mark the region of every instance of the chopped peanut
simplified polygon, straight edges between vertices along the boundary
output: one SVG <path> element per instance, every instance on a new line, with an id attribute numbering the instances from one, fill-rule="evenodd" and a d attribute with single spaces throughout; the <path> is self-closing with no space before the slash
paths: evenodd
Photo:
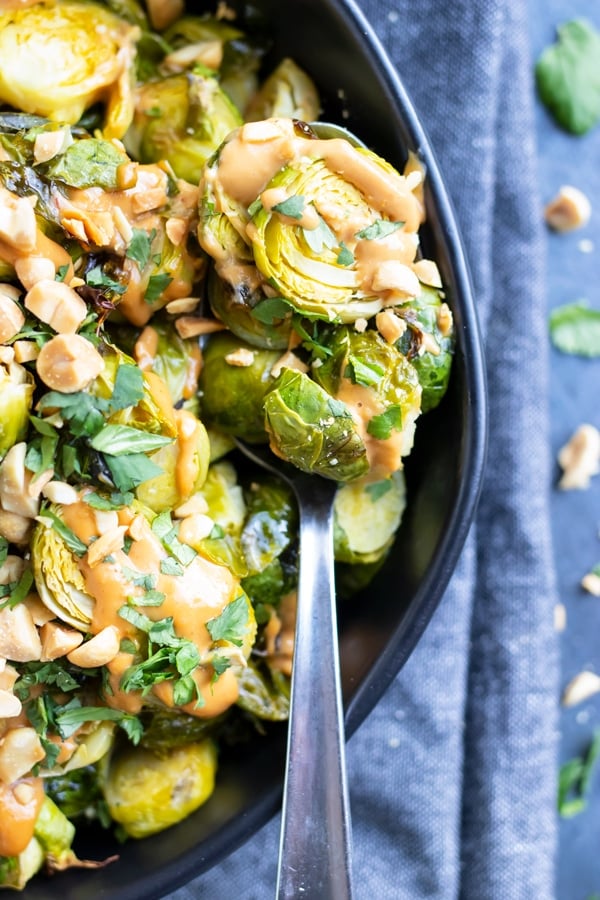
<path id="1" fill-rule="evenodd" d="M 178 534 L 179 541 L 194 547 L 197 542 L 201 541 L 209 536 L 214 526 L 214 520 L 208 516 L 200 513 L 185 516 L 181 521 Z"/>
<path id="2" fill-rule="evenodd" d="M 4 343 L 10 340 L 17 335 L 23 326 L 25 321 L 24 314 L 11 297 L 7 295 L 4 291 L 0 290 L 0 343 Z"/>
<path id="3" fill-rule="evenodd" d="M 117 627 L 111 625 L 104 628 L 89 640 L 67 654 L 67 658 L 75 665 L 85 668 L 91 668 L 106 665 L 113 660 L 120 650 L 120 633 Z"/>
<path id="4" fill-rule="evenodd" d="M 147 0 L 146 5 L 149 18 L 153 28 L 158 31 L 162 31 L 166 28 L 182 15 L 184 11 L 184 4 L 183 0 Z"/>
<path id="5" fill-rule="evenodd" d="M 165 224 L 165 231 L 170 241 L 176 246 L 182 243 L 187 233 L 187 224 L 186 220 L 180 217 L 170 217 Z"/>
<path id="6" fill-rule="evenodd" d="M 123 549 L 125 534 L 129 526 L 123 525 L 115 528 L 102 534 L 99 538 L 89 545 L 87 556 L 87 560 L 90 567 L 96 566 L 106 557 L 118 550 Z"/>
<path id="7" fill-rule="evenodd" d="M 56 268 L 54 263 L 51 259 L 41 256 L 26 256 L 15 261 L 15 272 L 26 290 L 30 290 L 36 284 L 41 281 L 49 280 L 50 281 L 54 280 L 56 273 Z"/>
<path id="8" fill-rule="evenodd" d="M 565 630 L 567 622 L 567 614 L 565 605 L 561 603 L 557 603 L 554 608 L 554 630 L 557 632 L 562 632 Z"/>
<path id="9" fill-rule="evenodd" d="M 42 493 L 49 501 L 66 506 L 71 505 L 79 500 L 79 496 L 77 491 L 73 486 L 61 481 L 51 481 L 42 489 Z"/>
<path id="10" fill-rule="evenodd" d="M 202 494 L 196 493 L 185 502 L 174 509 L 173 514 L 178 518 L 183 518 L 195 514 L 205 514 L 208 510 L 208 505 L 206 500 Z"/>
<path id="11" fill-rule="evenodd" d="M 34 143 L 34 162 L 37 164 L 47 162 L 59 154 L 64 152 L 73 141 L 69 127 L 66 126 L 55 131 L 50 131 L 40 132 L 36 137 Z"/>
<path id="12" fill-rule="evenodd" d="M 142 515 L 136 515 L 129 524 L 127 534 L 134 540 L 140 540 L 146 532 L 146 521 Z"/>
<path id="13" fill-rule="evenodd" d="M 453 325 L 453 316 L 450 307 L 444 302 L 439 307 L 437 315 L 437 325 L 442 336 L 446 337 L 451 333 Z"/>
<path id="14" fill-rule="evenodd" d="M 79 296 L 73 288 L 63 282 L 44 279 L 36 283 L 27 293 L 24 301 L 25 307 L 42 321 L 49 325 L 60 334 L 74 334 L 87 316 L 87 309 L 85 301 Z"/>
<path id="15" fill-rule="evenodd" d="M 440 347 L 433 335 L 425 331 L 421 333 L 421 337 L 418 352 L 419 355 L 423 355 L 426 351 L 435 356 L 439 355 L 441 351 Z"/>
<path id="16" fill-rule="evenodd" d="M 558 485 L 563 490 L 588 488 L 591 477 L 600 471 L 600 432 L 593 425 L 583 424 L 575 432 L 567 443 L 560 450 L 558 454 L 558 462 L 563 470 L 563 474 Z"/>
<path id="17" fill-rule="evenodd" d="M 165 306 L 165 311 L 171 315 L 181 315 L 185 313 L 190 313 L 194 311 L 198 305 L 199 301 L 198 297 L 182 297 L 171 301 Z"/>
<path id="18" fill-rule="evenodd" d="M 24 340 L 18 340 L 13 343 L 14 357 L 16 362 L 20 364 L 27 362 L 34 361 L 39 356 L 39 348 L 35 342 L 36 341 Z"/>
<path id="19" fill-rule="evenodd" d="M 545 208 L 545 220 L 550 227 L 559 232 L 565 232 L 578 229 L 586 225 L 590 218 L 591 212 L 591 205 L 587 196 L 580 189 L 566 184 L 560 188 L 558 194 Z"/>
<path id="20" fill-rule="evenodd" d="M 0 509 L 0 535 L 11 543 L 20 544 L 27 542 L 32 525 L 32 518 L 20 515 L 6 510 Z"/>
<path id="21" fill-rule="evenodd" d="M 41 655 L 41 642 L 30 611 L 24 604 L 18 604 L 14 608 L 6 607 L 0 611 L 0 656 L 19 662 L 25 662 L 39 660 Z"/>
<path id="22" fill-rule="evenodd" d="M 413 297 L 418 295 L 420 291 L 419 279 L 409 266 L 396 260 L 384 260 L 378 265 L 372 280 L 371 286 L 374 291 L 390 291 L 399 292 L 404 295 Z"/>
<path id="23" fill-rule="evenodd" d="M 15 684 L 19 677 L 19 673 L 16 668 L 6 663 L 6 660 L 2 659 L 2 668 L 0 668 L 0 690 L 12 691 Z"/>
<path id="24" fill-rule="evenodd" d="M 275 378 L 279 375 L 283 368 L 288 368 L 305 373 L 308 371 L 308 365 L 291 351 L 286 351 L 272 366 L 270 374 Z"/>
<path id="25" fill-rule="evenodd" d="M 78 647 L 83 641 L 83 636 L 80 632 L 61 623 L 51 621 L 43 625 L 40 631 L 42 646 L 41 661 L 50 661 L 66 655 Z"/>
<path id="26" fill-rule="evenodd" d="M 354 325 L 354 329 L 359 333 L 363 333 L 367 329 L 368 321 L 364 317 L 360 317 L 355 320 Z"/>
<path id="27" fill-rule="evenodd" d="M 227 354 L 224 358 L 226 363 L 232 366 L 239 367 L 248 367 L 253 364 L 255 356 L 253 351 L 247 348 L 241 348 L 241 347 Z"/>
<path id="28" fill-rule="evenodd" d="M 119 524 L 119 518 L 116 510 L 94 510 L 94 518 L 98 534 L 101 535 L 116 528 Z"/>
<path id="29" fill-rule="evenodd" d="M 116 229 L 126 245 L 129 245 L 133 237 L 133 229 L 123 210 L 116 204 L 112 209 L 112 216 Z"/>
<path id="30" fill-rule="evenodd" d="M 42 347 L 36 364 L 37 372 L 40 378 L 50 389 L 65 393 L 72 393 L 82 390 L 104 370 L 104 361 L 90 341 L 78 334 L 66 335 L 61 334 L 54 337 Z"/>
<path id="31" fill-rule="evenodd" d="M 208 334 L 224 330 L 226 326 L 222 323 L 216 320 L 207 318 L 188 316 L 182 316 L 175 320 L 175 327 L 180 337 L 187 338 Z"/>
<path id="32" fill-rule="evenodd" d="M 7 585 L 19 580 L 25 569 L 25 561 L 18 555 L 8 554 L 5 559 L 4 563 L 0 567 L 0 585 Z"/>
<path id="33" fill-rule="evenodd" d="M 33 621 L 36 626 L 40 627 L 55 618 L 55 614 L 50 610 L 44 604 L 36 593 L 29 593 L 23 602 L 31 614 Z"/>
<path id="34" fill-rule="evenodd" d="M 159 336 L 157 331 L 152 325 L 146 325 L 143 329 L 135 343 L 133 355 L 141 370 L 152 369 L 158 349 Z"/>
<path id="35" fill-rule="evenodd" d="M 20 715 L 22 708 L 21 701 L 11 692 L 0 688 L 0 719 L 8 719 Z"/>
<path id="36" fill-rule="evenodd" d="M 384 310 L 376 315 L 375 321 L 377 329 L 387 343 L 392 344 L 404 334 L 407 328 L 407 325 L 405 320 L 397 316 L 390 310 Z"/>
<path id="37" fill-rule="evenodd" d="M 0 742 L 0 779 L 6 784 L 11 784 L 31 771 L 35 764 L 41 762 L 46 755 L 38 735 L 33 727 L 20 727 L 9 730 Z"/>
<path id="38" fill-rule="evenodd" d="M 442 288 L 442 282 L 440 273 L 437 265 L 433 260 L 427 259 L 420 259 L 412 264 L 412 269 L 417 276 L 420 282 L 426 285 L 437 288 Z"/>
<path id="39" fill-rule="evenodd" d="M 25 467 L 25 458 L 27 447 L 26 442 L 19 442 L 10 448 L 0 465 L 0 503 L 3 510 L 28 518 L 34 518 L 39 512 L 39 495 L 32 494 L 29 490 L 32 479 L 32 473 Z"/>
<path id="40" fill-rule="evenodd" d="M 574 706 L 588 699 L 592 696 L 600 691 L 600 677 L 595 673 L 587 670 L 581 672 L 572 679 L 566 687 L 562 699 L 563 706 L 569 707 Z"/>
<path id="41" fill-rule="evenodd" d="M 37 227 L 34 210 L 37 197 L 20 197 L 0 186 L 0 238 L 7 244 L 22 253 L 30 253 L 35 250 L 37 238 Z"/>
<path id="42" fill-rule="evenodd" d="M 14 362 L 15 355 L 13 347 L 4 345 L 0 345 L 0 363 L 7 366 Z"/>
<path id="43" fill-rule="evenodd" d="M 582 588 L 594 596 L 600 597 L 600 575 L 594 572 L 590 572 L 582 577 L 581 584 Z"/>

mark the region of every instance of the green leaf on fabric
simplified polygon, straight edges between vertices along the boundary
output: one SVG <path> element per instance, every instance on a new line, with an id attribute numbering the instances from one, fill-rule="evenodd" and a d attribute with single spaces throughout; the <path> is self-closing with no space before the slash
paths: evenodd
<path id="1" fill-rule="evenodd" d="M 557 802 L 559 814 L 564 818 L 570 818 L 582 812 L 586 807 L 592 779 L 595 773 L 600 755 L 600 728 L 595 733 L 590 747 L 582 757 L 576 757 L 567 761 L 560 767 Z"/>
<path id="2" fill-rule="evenodd" d="M 588 22 L 582 18 L 567 22 L 558 28 L 558 40 L 541 54 L 535 69 L 536 82 L 540 98 L 561 127 L 576 135 L 583 135 L 600 121 L 600 33 Z"/>
<path id="3" fill-rule="evenodd" d="M 600 310 L 590 308 L 584 300 L 558 307 L 551 312 L 549 324 L 551 338 L 555 347 L 566 354 L 594 357 L 600 356 Z"/>

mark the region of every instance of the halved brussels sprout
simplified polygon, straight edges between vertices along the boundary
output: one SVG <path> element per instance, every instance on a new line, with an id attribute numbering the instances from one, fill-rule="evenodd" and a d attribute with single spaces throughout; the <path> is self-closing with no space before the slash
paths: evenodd
<path id="1" fill-rule="evenodd" d="M 138 28 L 121 19 L 99 4 L 65 0 L 57 3 L 40 3 L 0 13 L 0 99 L 22 111 L 48 117 L 53 121 L 76 123 L 87 108 L 99 101 L 107 103 L 103 133 L 107 138 L 122 137 L 130 123 L 133 112 L 132 83 L 135 42 L 140 33 Z"/>
<path id="2" fill-rule="evenodd" d="M 269 349 L 285 349 L 288 345 L 292 325 L 291 318 L 291 310 L 285 313 L 283 318 L 269 318 L 265 322 L 255 307 L 266 299 L 253 265 L 245 265 L 240 261 L 235 267 L 221 266 L 217 264 L 210 269 L 207 287 L 207 296 L 212 310 L 216 317 L 226 324 L 233 334 L 254 347 Z"/>
<path id="3" fill-rule="evenodd" d="M 208 508 L 207 513 L 227 534 L 239 536 L 246 516 L 246 505 L 241 487 L 237 481 L 237 474 L 233 465 L 227 461 L 221 461 L 210 466 L 206 479 L 200 492 L 205 500 Z"/>
<path id="4" fill-rule="evenodd" d="M 344 402 L 337 400 L 305 374 L 285 367 L 264 398 L 265 423 L 273 452 L 304 471 L 339 481 L 351 481 L 365 476 L 369 470 L 369 464 L 366 447 L 350 409 Z"/>
<path id="5" fill-rule="evenodd" d="M 347 484 L 340 486 L 336 494 L 334 504 L 334 547 L 335 559 L 340 562 L 368 564 L 376 562 L 384 556 L 390 547 L 400 523 L 406 503 L 405 478 L 402 471 L 397 471 L 387 479 L 369 484 Z"/>
<path id="6" fill-rule="evenodd" d="M 216 748 L 212 741 L 207 739 L 198 743 L 174 748 L 159 757 L 141 747 L 136 748 L 128 747 L 114 756 L 110 763 L 103 786 L 104 795 L 112 818 L 121 825 L 126 834 L 135 838 L 141 838 L 159 832 L 184 819 L 206 802 L 213 791 L 217 764 Z"/>
<path id="7" fill-rule="evenodd" d="M 320 101 L 317 89 L 311 78 L 291 58 L 284 58 L 261 86 L 246 108 L 244 115 L 245 121 L 257 121 L 274 117 L 287 117 L 309 122 L 318 119 L 320 112 Z"/>
<path id="8" fill-rule="evenodd" d="M 27 431 L 34 387 L 33 376 L 22 366 L 17 363 L 13 362 L 7 365 L 0 364 L 0 461 L 13 445 L 24 439 Z"/>
<path id="9" fill-rule="evenodd" d="M 142 331 L 142 340 L 137 342 L 132 348 L 142 369 L 151 371 L 163 381 L 167 388 L 174 407 L 195 397 L 198 389 L 198 380 L 202 362 L 202 356 L 197 339 L 183 339 L 174 327 L 173 322 L 157 316 L 152 319 L 152 324 L 147 327 L 151 333 L 148 340 L 153 344 L 156 340 L 155 349 L 146 357 L 144 350 L 144 337 L 146 330 Z"/>
<path id="10" fill-rule="evenodd" d="M 222 431 L 252 441 L 260 442 L 266 440 L 263 409 L 263 400 L 273 383 L 271 368 L 281 355 L 279 351 L 252 347 L 228 332 L 222 332 L 211 336 L 207 341 L 203 350 L 204 364 L 200 379 L 200 402 L 202 418 Z"/>
<path id="11" fill-rule="evenodd" d="M 100 721 L 93 724 L 89 730 L 76 734 L 75 738 L 77 745 L 75 751 L 65 763 L 56 765 L 50 770 L 42 769 L 40 773 L 44 779 L 59 777 L 80 769 L 88 768 L 106 756 L 112 748 L 114 741 L 115 722 Z"/>
<path id="12" fill-rule="evenodd" d="M 241 115 L 214 78 L 187 72 L 152 81 L 138 87 L 134 119 L 124 139 L 125 146 L 133 157 L 145 163 L 168 160 L 176 175 L 197 185 L 203 165 L 229 132 L 241 124 Z"/>
<path id="13" fill-rule="evenodd" d="M 396 342 L 397 349 L 409 359 L 417 372 L 422 389 L 422 411 L 426 412 L 436 407 L 446 392 L 449 380 L 454 347 L 454 330 L 452 316 L 448 307 L 443 300 L 443 294 L 437 289 L 422 284 L 420 294 L 408 303 L 396 308 L 395 313 L 405 321 L 408 327 L 402 336 Z"/>
<path id="14" fill-rule="evenodd" d="M 385 478 L 401 467 L 401 458 L 409 453 L 412 446 L 416 420 L 420 412 L 421 389 L 416 370 L 393 346 L 384 341 L 376 331 L 369 330 L 361 333 L 349 328 L 340 327 L 333 330 L 327 342 L 330 355 L 319 365 L 313 367 L 313 377 L 332 395 L 345 403 L 351 411 L 366 444 L 369 463 L 369 480 L 374 481 Z"/>
<path id="15" fill-rule="evenodd" d="M 94 606 L 94 598 L 87 592 L 84 579 L 78 566 L 76 557 L 59 531 L 46 522 L 39 522 L 34 529 L 31 544 L 31 557 L 35 582 L 38 593 L 44 605 L 63 621 L 81 631 L 87 632 L 92 621 Z M 60 519 L 62 507 L 50 504 L 50 512 Z"/>
<path id="16" fill-rule="evenodd" d="M 37 839 L 33 837 L 22 852 L 18 856 L 0 857 L 0 888 L 11 888 L 17 890 L 22 890 L 30 879 L 40 870 L 44 862 L 44 852 Z"/>
<path id="17" fill-rule="evenodd" d="M 289 680 L 279 672 L 266 670 L 251 662 L 242 672 L 238 682 L 240 692 L 237 705 L 260 719 L 275 721 L 283 721 L 287 719 L 289 714 Z"/>
<path id="18" fill-rule="evenodd" d="M 260 573 L 287 548 L 297 535 L 298 520 L 296 503 L 291 489 L 279 479 L 266 478 L 259 481 L 253 481 L 246 493 L 246 499 L 248 514 L 240 538 L 242 547 L 250 575 Z"/>

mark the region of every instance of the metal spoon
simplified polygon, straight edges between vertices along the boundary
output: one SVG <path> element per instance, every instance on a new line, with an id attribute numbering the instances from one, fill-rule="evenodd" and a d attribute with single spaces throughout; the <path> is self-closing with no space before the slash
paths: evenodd
<path id="1" fill-rule="evenodd" d="M 237 445 L 241 452 L 256 464 L 286 481 L 292 487 L 298 502 L 300 521 L 300 565 L 285 782 L 284 787 L 276 898 L 280 900 L 352 900 L 350 815 L 345 763 L 345 746 L 340 681 L 333 564 L 333 502 L 336 484 L 323 478 L 306 474 L 278 459 L 265 447 L 248 445 L 238 440 Z"/>

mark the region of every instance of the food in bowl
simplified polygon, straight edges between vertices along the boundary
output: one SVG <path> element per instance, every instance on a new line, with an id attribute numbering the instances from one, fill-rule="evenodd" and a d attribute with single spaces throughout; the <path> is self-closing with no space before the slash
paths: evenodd
<path id="1" fill-rule="evenodd" d="M 454 344 L 453 322 L 436 264 L 419 254 L 419 230 L 424 218 L 422 166 L 411 156 L 402 174 L 377 155 L 347 139 L 319 137 L 317 90 L 307 74 L 288 58 L 259 83 L 260 46 L 223 20 L 189 15 L 158 24 L 137 5 L 65 2 L 26 4 L 0 15 L 0 98 L 13 107 L 0 115 L 0 218 L 2 413 L 0 501 L 2 608 L 0 612 L 0 804 L 0 883 L 21 889 L 43 865 L 51 870 L 106 864 L 78 859 L 71 847 L 78 822 L 92 820 L 133 838 L 147 837 L 181 821 L 208 800 L 218 773 L 218 750 L 266 721 L 285 721 L 292 658 L 297 525 L 294 502 L 284 485 L 244 466 L 232 453 L 232 436 L 263 442 L 296 466 L 340 483 L 336 501 L 336 546 L 341 594 L 364 586 L 384 562 L 403 516 L 405 491 L 403 468 L 419 415 L 437 407 L 447 387 Z M 64 50 L 95 30 L 102 38 L 89 47 L 92 68 L 63 68 Z"/>

